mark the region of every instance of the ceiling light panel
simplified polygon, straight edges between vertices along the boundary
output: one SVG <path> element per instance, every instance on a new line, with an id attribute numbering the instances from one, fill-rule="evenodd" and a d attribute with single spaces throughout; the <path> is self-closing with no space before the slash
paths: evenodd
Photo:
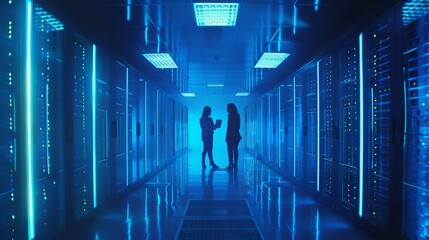
<path id="1" fill-rule="evenodd" d="M 235 95 L 235 96 L 240 97 L 244 97 L 249 95 L 251 93 L 247 92 L 237 92 Z"/>
<path id="2" fill-rule="evenodd" d="M 197 25 L 198 26 L 235 26 L 238 11 L 239 3 L 194 3 L 194 9 Z"/>
<path id="3" fill-rule="evenodd" d="M 275 68 L 283 62 L 290 54 L 288 53 L 264 53 L 256 64 L 255 67 L 256 68 Z"/>
<path id="4" fill-rule="evenodd" d="M 154 53 L 150 54 L 143 54 L 143 56 L 157 68 L 165 69 L 170 68 L 178 68 L 176 64 L 172 58 L 171 58 L 170 54 L 166 53 Z"/>
<path id="5" fill-rule="evenodd" d="M 180 93 L 185 97 L 195 97 L 196 96 L 195 93 L 189 92 L 183 92 L 185 93 Z"/>
<path id="6" fill-rule="evenodd" d="M 426 0 L 410 0 L 406 2 L 405 2 L 402 8 L 402 21 L 404 26 L 406 26 L 417 19 L 429 13 L 429 2 Z"/>

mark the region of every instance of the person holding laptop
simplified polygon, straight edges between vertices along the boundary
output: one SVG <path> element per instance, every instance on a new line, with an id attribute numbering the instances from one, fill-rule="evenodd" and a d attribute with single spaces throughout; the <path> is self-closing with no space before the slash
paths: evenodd
<path id="1" fill-rule="evenodd" d="M 220 168 L 214 163 L 212 154 L 213 148 L 213 138 L 214 130 L 218 127 L 214 125 L 213 120 L 210 116 L 211 114 L 211 108 L 207 106 L 205 106 L 203 110 L 202 115 L 200 119 L 200 125 L 202 132 L 203 149 L 202 154 L 202 169 L 206 168 L 205 161 L 205 157 L 208 153 L 208 157 L 210 162 L 210 166 L 214 169 Z M 220 128 L 220 122 L 219 124 L 217 120 L 217 122 L 218 123 Z"/>

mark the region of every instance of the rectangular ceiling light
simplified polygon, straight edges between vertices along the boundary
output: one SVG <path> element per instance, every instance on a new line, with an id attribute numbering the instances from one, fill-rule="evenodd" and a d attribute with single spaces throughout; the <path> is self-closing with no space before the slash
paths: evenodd
<path id="1" fill-rule="evenodd" d="M 170 68 L 178 68 L 176 64 L 172 58 L 171 58 L 170 54 L 166 53 L 154 53 L 150 54 L 143 54 L 143 56 L 157 68 L 165 69 Z"/>
<path id="2" fill-rule="evenodd" d="M 62 22 L 46 11 L 41 7 L 37 5 L 36 5 L 34 13 L 35 13 L 35 21 L 34 19 L 35 25 L 35 29 L 39 31 L 49 32 L 54 31 L 59 31 L 64 30 L 64 25 Z"/>
<path id="3" fill-rule="evenodd" d="M 207 87 L 224 87 L 224 84 L 207 84 Z"/>
<path id="4" fill-rule="evenodd" d="M 195 97 L 196 96 L 195 93 L 189 92 L 183 92 L 185 93 L 180 93 L 185 97 Z"/>
<path id="5" fill-rule="evenodd" d="M 235 95 L 235 96 L 240 97 L 244 97 L 249 95 L 251 93 L 247 92 L 237 92 Z"/>
<path id="6" fill-rule="evenodd" d="M 198 26 L 235 26 L 238 11 L 239 3 L 194 3 L 194 9 L 197 25 Z"/>
<path id="7" fill-rule="evenodd" d="M 402 21 L 404 26 L 406 26 L 417 19 L 429 13 L 429 2 L 426 0 L 410 0 L 406 2 L 405 2 L 402 8 Z"/>
<path id="8" fill-rule="evenodd" d="M 283 62 L 290 54 L 288 53 L 264 53 L 256 64 L 255 67 L 256 68 L 275 68 Z"/>

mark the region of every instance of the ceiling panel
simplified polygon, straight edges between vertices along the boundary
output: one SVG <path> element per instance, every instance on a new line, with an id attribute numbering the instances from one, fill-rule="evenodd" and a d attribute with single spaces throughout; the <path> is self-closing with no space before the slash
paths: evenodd
<path id="1" fill-rule="evenodd" d="M 65 0 L 61 1 L 39 0 L 46 6 L 97 41 L 108 48 L 120 58 L 130 63 L 142 74 L 144 79 L 151 80 L 160 87 L 180 97 L 180 92 L 191 90 L 196 92 L 197 96 L 233 97 L 237 91 L 251 91 L 254 95 L 274 86 L 321 51 L 340 36 L 354 30 L 360 23 L 372 17 L 395 2 L 395 0 L 320 0 L 316 11 L 313 0 L 271 0 L 266 1 L 252 0 L 240 0 L 236 27 L 196 27 L 192 0 Z M 276 69 L 253 69 L 255 64 L 263 52 L 286 52 L 292 54 Z M 156 52 L 168 52 L 176 62 L 178 69 L 155 69 L 141 54 Z M 221 88 L 207 87 L 207 83 L 222 83 L 226 85 Z M 259 83 L 255 86 L 248 82 Z M 219 2 L 233 2 L 221 0 Z"/>

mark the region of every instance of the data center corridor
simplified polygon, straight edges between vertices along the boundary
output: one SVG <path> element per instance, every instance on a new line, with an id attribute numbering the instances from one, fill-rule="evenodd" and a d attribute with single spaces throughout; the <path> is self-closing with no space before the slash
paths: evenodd
<path id="1" fill-rule="evenodd" d="M 0 0 L 0 196 L 0 239 L 10 240 L 67 239 L 283 239 L 366 239 L 421 240 L 429 238 L 429 0 L 221 0 L 217 1 L 189 0 Z M 211 131 L 213 135 L 214 157 L 220 169 L 201 169 L 202 138 L 206 146 L 210 144 L 204 134 Z M 227 149 L 234 148 L 227 137 L 234 125 L 234 139 L 239 139 L 240 155 L 238 170 L 227 171 Z M 203 131 L 202 117 L 210 126 L 209 131 Z M 211 108 L 210 114 L 203 114 L 206 107 Z"/>
<path id="2" fill-rule="evenodd" d="M 192 151 L 175 161 L 141 186 L 137 190 L 97 218 L 83 229 L 70 237 L 70 239 L 220 239 L 342 239 L 373 239 L 365 230 L 356 226 L 335 212 L 327 205 L 319 202 L 310 195 L 282 178 L 259 161 L 249 156 L 244 156 L 240 158 L 238 171 L 222 168 L 214 170 L 209 168 L 203 170 L 200 166 L 200 152 Z"/>

